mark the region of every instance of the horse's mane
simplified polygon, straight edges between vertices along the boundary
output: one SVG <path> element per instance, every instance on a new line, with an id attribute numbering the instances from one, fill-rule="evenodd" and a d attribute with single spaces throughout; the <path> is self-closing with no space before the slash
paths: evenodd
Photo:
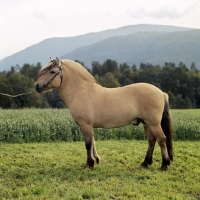
<path id="1" fill-rule="evenodd" d="M 86 80 L 89 81 L 98 83 L 92 75 L 88 72 L 86 68 L 85 68 L 80 64 L 77 62 L 70 60 L 62 60 L 62 63 L 67 65 L 68 68 L 70 68 L 70 71 L 74 72 L 73 75 L 74 76 L 78 75 L 82 77 L 81 78 Z"/>
<path id="2" fill-rule="evenodd" d="M 71 70 L 70 71 L 73 77 L 77 79 L 78 79 L 78 77 L 84 80 L 91 82 L 97 82 L 95 83 L 99 84 L 92 75 L 88 72 L 86 68 L 85 68 L 80 64 L 77 62 L 71 60 L 67 60 L 65 59 L 61 61 L 61 66 L 63 67 L 67 66 L 66 67 Z M 40 76 L 44 74 L 48 71 L 50 70 L 58 64 L 56 60 L 52 60 L 48 63 L 40 70 L 39 75 Z"/>
<path id="3" fill-rule="evenodd" d="M 57 63 L 56 64 L 56 60 L 53 60 L 48 63 L 40 70 L 39 75 L 40 76 L 44 74 L 48 71 L 52 69 Z"/>

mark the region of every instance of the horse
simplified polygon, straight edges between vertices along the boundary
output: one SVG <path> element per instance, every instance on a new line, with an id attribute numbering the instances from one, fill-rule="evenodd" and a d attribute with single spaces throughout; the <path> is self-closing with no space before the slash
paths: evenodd
<path id="1" fill-rule="evenodd" d="M 161 150 L 162 159 L 161 170 L 167 170 L 173 158 L 172 135 L 172 130 L 168 98 L 168 95 L 155 86 L 147 83 L 136 83 L 121 87 L 111 88 L 102 87 L 88 71 L 80 64 L 74 61 L 65 59 L 61 60 L 56 57 L 56 59 L 52 59 L 39 71 L 38 78 L 34 85 L 36 92 L 41 93 L 56 88 L 58 91 L 63 101 L 67 106 L 75 123 L 79 126 L 84 138 L 87 155 L 87 161 L 84 167 L 93 168 L 95 163 L 100 164 L 100 159 L 96 149 L 93 128 L 116 128 L 125 126 L 131 124 L 136 125 L 143 124 L 148 142 L 148 146 L 145 158 L 141 165 L 143 167 L 148 168 L 153 162 L 153 153 L 156 140 L 158 143 Z"/>

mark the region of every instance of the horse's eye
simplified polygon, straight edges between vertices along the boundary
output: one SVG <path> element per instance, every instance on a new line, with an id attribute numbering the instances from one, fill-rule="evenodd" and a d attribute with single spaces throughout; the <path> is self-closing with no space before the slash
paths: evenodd
<path id="1" fill-rule="evenodd" d="M 55 74 L 57 72 L 54 71 L 50 71 L 51 74 Z"/>

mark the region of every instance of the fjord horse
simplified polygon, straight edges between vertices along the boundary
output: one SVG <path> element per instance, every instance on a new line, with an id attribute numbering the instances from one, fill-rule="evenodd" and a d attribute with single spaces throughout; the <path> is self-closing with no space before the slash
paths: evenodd
<path id="1" fill-rule="evenodd" d="M 57 88 L 62 99 L 68 107 L 69 110 L 76 124 L 80 126 L 81 131 L 84 137 L 87 154 L 87 159 L 86 166 L 92 168 L 95 162 L 99 165 L 100 160 L 95 147 L 95 143 L 93 129 L 97 127 L 108 128 L 120 127 L 131 124 L 136 125 L 143 123 L 148 142 L 148 147 L 145 159 L 141 166 L 146 167 L 152 164 L 153 160 L 152 157 L 154 149 L 155 143 L 157 141 L 161 149 L 162 161 L 161 169 L 166 170 L 168 166 L 173 159 L 171 122 L 170 117 L 169 110 L 168 95 L 153 85 L 145 83 L 138 83 L 116 88 L 106 88 L 99 85 L 92 75 L 82 66 L 76 62 L 68 60 L 61 60 L 57 58 L 52 60 L 41 69 L 38 79 L 35 84 L 35 90 L 40 93 L 55 88 Z"/>

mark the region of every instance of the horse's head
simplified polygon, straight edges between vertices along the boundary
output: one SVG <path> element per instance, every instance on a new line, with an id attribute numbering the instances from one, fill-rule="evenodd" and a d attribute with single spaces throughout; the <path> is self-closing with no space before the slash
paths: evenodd
<path id="1" fill-rule="evenodd" d="M 56 57 L 56 60 L 52 60 L 50 57 L 50 62 L 45 65 L 41 70 L 39 73 L 39 75 L 37 80 L 35 83 L 35 90 L 40 93 L 44 91 L 47 91 L 54 88 L 58 88 L 62 83 L 62 61 L 60 60 Z"/>

